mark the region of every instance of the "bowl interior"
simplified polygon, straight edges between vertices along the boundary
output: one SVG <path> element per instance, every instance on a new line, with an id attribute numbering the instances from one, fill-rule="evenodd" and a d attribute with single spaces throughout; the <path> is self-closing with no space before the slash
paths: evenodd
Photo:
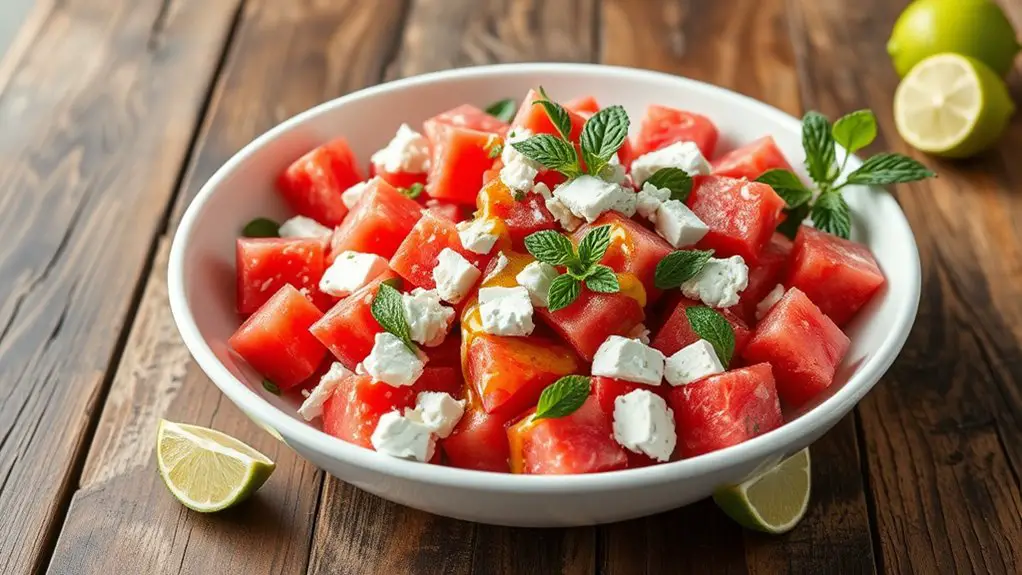
<path id="1" fill-rule="evenodd" d="M 276 177 L 289 163 L 308 150 L 335 137 L 344 135 L 365 164 L 372 152 L 384 146 L 402 121 L 416 127 L 434 114 L 464 103 L 485 107 L 489 102 L 511 96 L 520 98 L 530 87 L 541 85 L 558 100 L 593 94 L 602 105 L 619 104 L 628 110 L 634 134 L 648 104 L 659 104 L 698 112 L 710 117 L 722 133 L 717 155 L 737 145 L 770 134 L 794 166 L 803 165 L 799 121 L 762 103 L 715 87 L 667 75 L 616 68 L 570 65 L 532 65 L 480 68 L 424 76 L 377 87 L 323 104 L 278 126 L 242 150 L 211 179 L 190 208 L 176 239 L 171 264 L 171 289 L 177 321 L 196 356 L 210 352 L 238 381 L 226 381 L 211 374 L 219 387 L 244 385 L 296 421 L 296 400 L 276 396 L 262 389 L 261 378 L 229 352 L 226 341 L 240 323 L 235 310 L 234 244 L 240 229 L 251 219 L 262 215 L 283 220 L 291 215 L 272 188 Z M 882 189 L 850 188 L 844 193 L 854 213 L 853 238 L 870 246 L 888 281 L 884 288 L 846 329 L 853 342 L 832 386 L 809 405 L 789 417 L 789 427 L 826 402 L 823 409 L 845 412 L 874 384 L 899 351 L 915 314 L 919 290 L 919 261 L 912 234 L 896 201 Z M 189 341 L 188 333 L 198 333 L 201 342 Z M 849 170 L 860 164 L 856 158 L 850 158 Z"/>

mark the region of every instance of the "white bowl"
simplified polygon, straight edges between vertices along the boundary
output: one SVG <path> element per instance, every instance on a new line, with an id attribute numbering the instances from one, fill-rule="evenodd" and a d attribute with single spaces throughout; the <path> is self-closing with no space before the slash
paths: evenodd
<path id="1" fill-rule="evenodd" d="M 285 218 L 291 215 L 272 190 L 276 176 L 294 159 L 315 146 L 343 134 L 363 161 L 386 143 L 402 121 L 415 126 L 436 113 L 466 102 L 481 106 L 507 96 L 521 97 L 529 87 L 542 85 L 559 100 L 593 94 L 602 105 L 623 104 L 636 125 L 649 104 L 662 104 L 708 115 L 720 129 L 722 150 L 770 133 L 795 166 L 803 160 L 799 120 L 769 106 L 730 91 L 688 79 L 653 72 L 604 66 L 569 64 L 522 64 L 480 67 L 430 74 L 385 84 L 324 103 L 277 126 L 241 150 L 206 183 L 188 209 L 175 236 L 169 263 L 169 293 L 174 318 L 189 350 L 214 383 L 253 420 L 330 474 L 389 500 L 442 515 L 487 523 L 521 526 L 574 526 L 623 520 L 675 508 L 710 495 L 716 486 L 737 482 L 815 441 L 851 410 L 888 369 L 902 347 L 915 318 L 920 291 L 920 263 L 912 232 L 896 201 L 882 189 L 852 188 L 844 193 L 855 214 L 854 238 L 869 246 L 889 281 L 847 329 L 852 344 L 832 386 L 809 406 L 792 415 L 784 426 L 739 445 L 690 459 L 645 468 L 576 476 L 526 476 L 464 470 L 391 458 L 329 436 L 297 416 L 295 402 L 263 391 L 260 377 L 229 352 L 226 341 L 240 323 L 234 309 L 234 241 L 244 223 L 257 216 Z M 851 157 L 849 170 L 861 163 Z"/>

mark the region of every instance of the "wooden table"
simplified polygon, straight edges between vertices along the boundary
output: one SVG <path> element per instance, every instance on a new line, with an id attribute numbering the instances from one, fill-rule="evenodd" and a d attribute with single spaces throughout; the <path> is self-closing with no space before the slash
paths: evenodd
<path id="1" fill-rule="evenodd" d="M 185 206 L 212 172 L 249 140 L 295 113 L 334 97 L 381 81 L 428 71 L 495 62 L 546 60 L 600 62 L 670 71 L 738 90 L 796 115 L 811 107 L 832 116 L 867 106 L 876 111 L 884 138 L 873 147 L 914 154 L 896 135 L 890 109 L 896 78 L 885 53 L 885 40 L 905 0 L 38 0 L 0 67 L 0 573 L 482 573 L 705 573 L 1018 572 L 1022 570 L 1022 507 L 1018 475 L 1022 460 L 1022 242 L 1022 161 L 1022 120 L 1017 119 L 998 149 L 973 162 L 949 163 L 921 157 L 941 178 L 895 189 L 917 235 L 926 279 L 916 328 L 898 362 L 852 415 L 814 446 L 814 498 L 807 518 L 787 537 L 768 537 L 741 531 L 706 501 L 654 517 L 613 525 L 565 530 L 507 529 L 445 519 L 388 503 L 326 476 L 250 423 L 203 375 L 180 342 L 169 313 L 164 276 L 168 242 Z M 278 470 L 253 501 L 211 517 L 189 512 L 173 500 L 155 473 L 153 450 L 156 423 L 161 417 L 219 428 L 254 444 L 278 461 Z M 1022 23 L 1022 0 L 1002 0 L 1011 17 Z"/>

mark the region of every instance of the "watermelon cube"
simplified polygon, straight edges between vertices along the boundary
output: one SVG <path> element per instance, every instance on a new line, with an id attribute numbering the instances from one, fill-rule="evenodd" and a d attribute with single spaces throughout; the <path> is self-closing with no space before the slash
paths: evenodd
<path id="1" fill-rule="evenodd" d="M 331 239 L 331 259 L 342 252 L 351 251 L 376 254 L 389 259 L 420 218 L 422 210 L 416 202 L 406 197 L 383 179 L 378 178 L 370 181 L 360 199 L 354 206 L 351 212 L 341 225 L 337 227 Z"/>
<path id="2" fill-rule="evenodd" d="M 757 306 L 769 292 L 786 279 L 788 265 L 793 247 L 793 242 L 780 233 L 774 233 L 771 239 L 763 249 L 758 262 L 749 268 L 748 281 L 747 287 L 741 292 L 739 304 L 736 309 L 750 326 L 757 322 L 756 313 Z"/>
<path id="3" fill-rule="evenodd" d="M 765 136 L 730 152 L 713 162 L 713 174 L 734 178 L 745 178 L 749 180 L 754 180 L 767 171 L 774 169 L 782 169 L 793 172 L 793 169 L 777 146 L 772 136 Z"/>
<path id="4" fill-rule="evenodd" d="M 681 349 L 701 339 L 692 329 L 687 317 L 686 309 L 695 306 L 700 306 L 704 304 L 682 297 L 677 297 L 677 303 L 669 302 L 667 309 L 671 310 L 667 320 L 652 339 L 651 346 L 662 352 L 665 356 L 669 357 Z M 735 352 L 732 365 L 750 338 L 750 330 L 742 319 L 730 308 L 716 310 L 730 323 L 735 336 Z"/>
<path id="5" fill-rule="evenodd" d="M 755 265 L 763 248 L 769 242 L 780 219 L 785 202 L 771 187 L 765 184 L 717 176 L 701 176 L 696 178 L 687 203 L 692 211 L 709 227 L 709 231 L 696 246 L 701 249 L 714 249 L 716 257 L 740 255 L 748 265 Z"/>
<path id="6" fill-rule="evenodd" d="M 627 451 L 613 439 L 612 422 L 601 409 L 596 397 L 590 396 L 578 410 L 564 417 L 535 420 L 528 416 L 507 429 L 511 455 L 511 472 L 527 474 L 568 474 L 601 472 L 625 468 L 628 464 Z"/>
<path id="7" fill-rule="evenodd" d="M 441 124 L 473 130 L 498 134 L 502 136 L 508 131 L 508 124 L 501 120 L 470 104 L 463 104 L 454 108 L 441 113 L 427 120 L 424 124 Z"/>
<path id="8" fill-rule="evenodd" d="M 397 388 L 384 383 L 374 383 L 369 375 L 351 374 L 336 386 L 333 393 L 326 401 L 323 408 L 323 430 L 328 434 L 353 444 L 373 449 L 370 439 L 382 415 L 391 411 L 414 407 L 417 390 L 411 386 Z"/>
<path id="9" fill-rule="evenodd" d="M 698 114 L 653 104 L 647 110 L 646 115 L 640 124 L 640 130 L 633 143 L 635 158 L 678 142 L 693 141 L 699 148 L 704 157 L 712 157 L 718 138 L 718 130 L 709 118 Z"/>
<path id="10" fill-rule="evenodd" d="M 387 271 L 359 290 L 340 301 L 316 322 L 309 327 L 311 334 L 328 349 L 348 369 L 353 371 L 359 362 L 368 356 L 374 344 L 375 335 L 383 330 L 371 313 L 371 304 L 382 283 L 397 277 L 393 272 Z"/>
<path id="11" fill-rule="evenodd" d="M 538 231 L 559 229 L 557 222 L 546 207 L 544 197 L 538 193 L 529 191 L 520 201 L 515 199 L 508 188 L 498 177 L 486 184 L 481 191 L 477 203 L 481 216 L 495 216 L 502 219 L 514 249 L 524 251 L 524 238 Z"/>
<path id="12" fill-rule="evenodd" d="M 450 466 L 462 468 L 506 473 L 510 471 L 509 465 L 510 451 L 506 426 L 509 420 L 506 416 L 488 413 L 478 404 L 471 401 L 462 418 L 449 437 L 438 442 Z"/>
<path id="13" fill-rule="evenodd" d="M 239 314 L 246 315 L 253 313 L 274 295 L 283 286 L 289 284 L 313 297 L 319 294 L 318 284 L 325 270 L 325 241 L 319 238 L 238 238 L 236 244 L 237 300 L 236 304 Z"/>
<path id="14" fill-rule="evenodd" d="M 349 211 L 341 199 L 341 194 L 350 187 L 365 179 L 358 165 L 357 161 L 346 140 L 340 138 L 316 148 L 295 161 L 282 173 L 277 182 L 278 191 L 291 208 L 299 214 L 313 219 L 327 226 L 333 227 L 339 225 Z"/>
<path id="15" fill-rule="evenodd" d="M 516 115 L 511 124 L 511 131 L 520 130 L 529 130 L 533 135 L 544 134 L 558 135 L 557 131 L 543 106 L 535 103 L 543 97 L 534 89 L 530 89 L 523 101 Z M 580 114 L 568 109 L 568 113 L 571 121 L 571 131 L 569 135 L 569 139 L 577 142 L 580 136 L 586 119 Z"/>
<path id="16" fill-rule="evenodd" d="M 604 213 L 594 223 L 583 224 L 571 237 L 577 245 L 591 229 L 604 225 L 611 225 L 611 243 L 601 263 L 610 267 L 617 273 L 627 273 L 636 276 L 643 286 L 649 302 L 657 301 L 662 292 L 654 286 L 654 277 L 657 264 L 672 251 L 672 247 L 662 238 L 637 222 L 614 211 Z"/>
<path id="17" fill-rule="evenodd" d="M 467 205 L 474 205 L 479 191 L 483 184 L 483 175 L 494 165 L 489 150 L 496 137 L 493 133 L 476 130 L 428 120 L 424 126 L 432 148 L 430 168 L 426 190 L 430 197 Z"/>
<path id="18" fill-rule="evenodd" d="M 434 289 L 436 285 L 433 275 L 433 271 L 437 264 L 439 254 L 445 249 L 449 248 L 460 254 L 473 265 L 480 270 L 484 269 L 492 256 L 475 253 L 463 248 L 455 223 L 426 211 L 398 248 L 390 262 L 390 267 L 413 285 L 425 289 Z"/>
<path id="19" fill-rule="evenodd" d="M 548 308 L 538 308 L 536 311 L 545 322 L 574 348 L 579 355 L 587 361 L 591 362 L 599 346 L 611 335 L 626 335 L 644 319 L 643 305 L 632 296 L 623 292 L 613 293 L 595 293 L 584 287 L 579 297 L 571 305 L 551 313 Z"/>

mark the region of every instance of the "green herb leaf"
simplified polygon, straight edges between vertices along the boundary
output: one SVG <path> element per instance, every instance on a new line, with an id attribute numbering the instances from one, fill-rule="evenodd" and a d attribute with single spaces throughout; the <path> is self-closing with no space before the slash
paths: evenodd
<path id="1" fill-rule="evenodd" d="M 659 169 L 648 178 L 645 182 L 661 189 L 668 189 L 671 194 L 670 199 L 678 200 L 682 202 L 686 202 L 693 186 L 693 181 L 690 175 L 681 169 L 669 167 Z"/>
<path id="2" fill-rule="evenodd" d="M 835 191 L 822 194 L 816 201 L 811 209 L 811 217 L 816 227 L 821 230 L 846 239 L 849 237 L 851 229 L 851 216 L 850 209 L 840 192 Z"/>
<path id="3" fill-rule="evenodd" d="M 786 203 L 789 209 L 796 208 L 809 202 L 812 197 L 812 193 L 795 174 L 787 170 L 781 169 L 771 169 L 759 176 L 756 181 L 769 185 Z"/>
<path id="4" fill-rule="evenodd" d="M 809 214 L 810 208 L 807 202 L 795 208 L 787 208 L 783 211 L 786 215 L 785 220 L 777 226 L 776 231 L 793 240 L 795 237 L 802 223 Z"/>
<path id="5" fill-rule="evenodd" d="M 279 237 L 279 230 L 280 224 L 270 219 L 260 217 L 252 220 L 243 227 L 242 236 L 248 238 L 268 238 Z"/>
<path id="6" fill-rule="evenodd" d="M 554 126 L 564 140 L 568 140 L 570 135 L 572 125 L 570 115 L 564 107 L 550 99 L 541 85 L 539 88 L 541 99 L 536 100 L 533 104 L 542 105 Z"/>
<path id="7" fill-rule="evenodd" d="M 617 277 L 613 270 L 607 266 L 598 264 L 590 268 L 585 279 L 585 284 L 591 291 L 601 293 L 616 293 L 620 291 L 620 285 Z"/>
<path id="8" fill-rule="evenodd" d="M 552 230 L 546 230 L 531 234 L 524 239 L 524 244 L 529 253 L 542 262 L 557 266 L 564 265 L 577 261 L 574 251 L 574 247 L 569 239 L 560 233 Z"/>
<path id="9" fill-rule="evenodd" d="M 692 329 L 700 338 L 708 341 L 713 347 L 724 368 L 728 367 L 733 356 L 735 344 L 735 338 L 733 330 L 729 322 L 718 312 L 708 307 L 702 306 L 694 306 L 686 309 L 686 316 Z"/>
<path id="10" fill-rule="evenodd" d="M 578 258 L 581 264 L 584 268 L 588 268 L 601 260 L 609 247 L 611 240 L 611 228 L 609 224 L 593 228 L 588 231 L 579 244 L 578 249 Z"/>
<path id="11" fill-rule="evenodd" d="M 393 287 L 386 283 L 381 283 L 378 291 L 371 304 L 370 310 L 372 315 L 383 329 L 402 340 L 413 353 L 417 351 L 410 335 L 410 328 L 404 313 L 401 294 Z"/>
<path id="12" fill-rule="evenodd" d="M 279 396 L 281 392 L 280 388 L 276 384 L 270 380 L 266 378 L 262 379 L 262 385 L 265 390 L 270 393 Z"/>
<path id="13" fill-rule="evenodd" d="M 835 144 L 830 123 L 825 116 L 817 112 L 811 111 L 806 113 L 802 120 L 803 124 L 802 135 L 803 147 L 806 155 L 805 164 L 811 178 L 820 186 L 829 186 L 838 175 L 838 169 L 835 153 Z"/>
<path id="14" fill-rule="evenodd" d="M 869 158 L 862 165 L 847 177 L 846 183 L 850 184 L 871 185 L 884 185 L 916 181 L 935 176 L 935 174 L 918 161 L 903 155 L 894 153 L 883 153 Z"/>
<path id="15" fill-rule="evenodd" d="M 847 114 L 836 121 L 832 129 L 832 134 L 835 141 L 846 149 L 849 154 L 868 146 L 877 137 L 877 124 L 875 116 L 871 110 L 865 109 Z"/>
<path id="16" fill-rule="evenodd" d="M 623 144 L 627 137 L 629 126 L 629 119 L 623 107 L 619 106 L 611 106 L 600 110 L 585 122 L 580 139 L 581 148 L 590 174 L 598 175 L 603 168 Z"/>
<path id="17" fill-rule="evenodd" d="M 528 158 L 541 164 L 545 167 L 559 172 L 571 178 L 581 174 L 576 148 L 568 142 L 548 134 L 542 134 L 525 140 L 512 143 L 513 148 Z"/>
<path id="18" fill-rule="evenodd" d="M 507 98 L 491 103 L 485 110 L 486 113 L 499 119 L 505 122 L 510 122 L 514 117 L 517 111 L 516 99 L 511 98 Z"/>
<path id="19" fill-rule="evenodd" d="M 548 295 L 548 311 L 555 312 L 568 306 L 572 303 L 579 297 L 581 290 L 581 283 L 578 279 L 567 274 L 563 274 L 556 277 L 551 283 Z"/>
<path id="20" fill-rule="evenodd" d="M 406 188 L 398 188 L 398 191 L 410 199 L 415 199 L 419 197 L 424 190 L 423 184 L 417 182 Z"/>
<path id="21" fill-rule="evenodd" d="M 699 273 L 713 255 L 713 250 L 685 250 L 671 252 L 657 264 L 654 279 L 654 285 L 659 289 L 669 289 L 676 288 Z"/>
<path id="22" fill-rule="evenodd" d="M 589 376 L 573 375 L 562 377 L 544 389 L 540 396 L 535 413 L 532 417 L 536 420 L 550 418 L 557 418 L 569 415 L 581 407 L 589 397 L 591 388 L 591 380 Z"/>

